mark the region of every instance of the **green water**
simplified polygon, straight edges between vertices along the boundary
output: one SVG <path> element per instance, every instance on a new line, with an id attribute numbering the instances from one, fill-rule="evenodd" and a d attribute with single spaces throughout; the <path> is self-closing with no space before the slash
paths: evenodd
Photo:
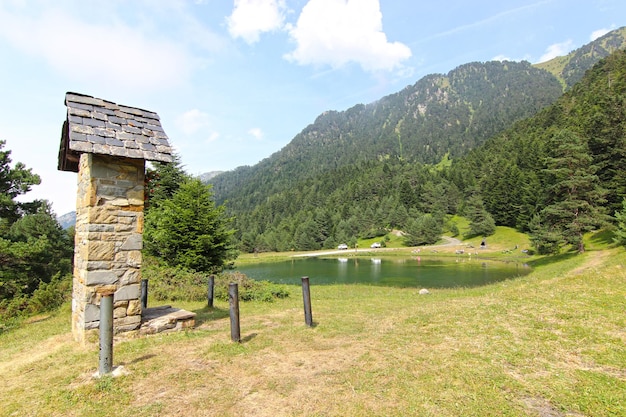
<path id="1" fill-rule="evenodd" d="M 265 280 L 278 283 L 293 284 L 300 284 L 302 276 L 308 276 L 311 284 L 351 284 L 355 283 L 384 286 L 430 288 L 475 287 L 525 275 L 532 269 L 523 263 L 491 261 L 459 257 L 455 259 L 436 259 L 421 257 L 400 258 L 396 257 L 378 257 L 374 258 L 295 258 L 286 262 L 253 264 L 236 268 L 255 280 Z"/>

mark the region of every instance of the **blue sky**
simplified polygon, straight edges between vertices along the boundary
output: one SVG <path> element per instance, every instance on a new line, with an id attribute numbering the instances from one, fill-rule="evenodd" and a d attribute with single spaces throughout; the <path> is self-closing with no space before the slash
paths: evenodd
<path id="1" fill-rule="evenodd" d="M 466 62 L 495 60 L 526 60 L 536 63 L 570 52 L 612 29 L 626 25 L 626 3 L 622 0 L 500 0 L 447 0 L 431 1 L 407 0 L 113 0 L 0 0 L 0 139 L 6 140 L 14 162 L 21 161 L 42 177 L 42 182 L 25 199 L 44 198 L 50 200 L 57 215 L 71 211 L 75 208 L 76 174 L 56 170 L 61 128 L 66 112 L 64 97 L 67 90 L 157 112 L 165 130 L 188 172 L 194 174 L 254 164 L 279 150 L 325 110 L 344 110 L 358 103 L 368 103 L 395 92 L 431 73 L 445 73 Z"/>

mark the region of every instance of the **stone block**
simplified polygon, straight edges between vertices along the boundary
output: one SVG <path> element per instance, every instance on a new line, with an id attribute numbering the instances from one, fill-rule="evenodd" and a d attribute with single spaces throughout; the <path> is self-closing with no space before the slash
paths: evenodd
<path id="1" fill-rule="evenodd" d="M 106 285 L 112 285 L 118 283 L 118 276 L 115 272 L 107 270 L 98 270 L 96 271 L 87 271 L 86 276 L 85 282 L 87 286 Z"/>
<path id="2" fill-rule="evenodd" d="M 117 307 L 119 308 L 114 308 L 113 313 L 114 320 L 115 319 L 123 318 L 127 316 L 127 308 L 125 307 Z"/>
<path id="3" fill-rule="evenodd" d="M 130 316 L 128 315 L 125 317 L 114 320 L 114 333 L 124 332 L 126 331 L 135 330 L 139 328 L 141 324 L 141 315 L 136 315 Z"/>
<path id="4" fill-rule="evenodd" d="M 96 287 L 93 288 L 93 290 L 96 294 L 97 298 L 97 303 L 99 304 L 102 296 L 111 295 L 113 295 L 117 289 L 117 285 L 115 284 L 109 284 L 107 285 L 103 285 Z"/>
<path id="5" fill-rule="evenodd" d="M 191 328 L 195 327 L 195 318 L 190 318 L 182 320 L 181 320 L 177 322 L 177 328 L 182 329 Z"/>
<path id="6" fill-rule="evenodd" d="M 107 207 L 96 207 L 89 211 L 88 222 L 98 224 L 113 224 L 117 222 L 117 218 L 116 211 L 111 209 Z"/>
<path id="7" fill-rule="evenodd" d="M 144 192 L 143 188 L 139 189 L 136 188 L 129 190 L 126 192 L 126 196 L 129 201 L 132 205 L 143 205 L 144 201 Z"/>
<path id="8" fill-rule="evenodd" d="M 120 219 L 125 218 L 129 218 L 133 219 L 137 217 L 138 213 L 134 211 L 126 210 L 119 210 L 118 213 L 118 215 Z"/>
<path id="9" fill-rule="evenodd" d="M 100 233 L 99 240 L 105 241 L 114 242 L 118 241 L 120 238 L 116 231 L 115 230 L 115 228 L 113 232 Z M 115 225 L 114 228 L 116 227 Z M 91 233 L 90 236 L 91 238 Z"/>
<path id="10" fill-rule="evenodd" d="M 98 193 L 101 195 L 115 197 L 125 197 L 127 192 L 125 188 L 121 187 L 120 188 L 117 184 L 113 185 L 103 185 L 101 184 L 98 188 Z"/>
<path id="11" fill-rule="evenodd" d="M 93 232 L 114 232 L 115 228 L 114 224 L 93 224 L 93 223 L 88 225 L 88 232 L 92 233 Z"/>
<path id="12" fill-rule="evenodd" d="M 113 164 L 109 164 L 106 157 L 102 157 L 97 155 L 94 155 L 90 173 L 92 178 L 106 179 L 117 178 L 118 174 L 118 168 Z"/>
<path id="13" fill-rule="evenodd" d="M 142 263 L 142 255 L 141 251 L 137 250 L 135 251 L 128 251 L 127 261 L 127 265 L 131 267 L 133 267 L 140 268 Z"/>
<path id="14" fill-rule="evenodd" d="M 115 247 L 113 242 L 100 242 L 92 241 L 87 245 L 88 249 L 88 254 L 86 258 L 91 261 L 109 261 L 114 259 L 114 249 Z"/>
<path id="15" fill-rule="evenodd" d="M 141 292 L 139 284 L 134 284 L 119 288 L 115 293 L 114 297 L 114 301 L 131 300 L 140 298 L 140 292 Z"/>
<path id="16" fill-rule="evenodd" d="M 92 304 L 86 304 L 85 306 L 84 317 L 84 322 L 89 322 L 98 321 L 100 318 L 100 310 L 99 306 Z"/>
<path id="17" fill-rule="evenodd" d="M 133 178 L 129 179 L 118 179 L 115 184 L 117 186 L 126 190 L 133 190 L 131 189 L 143 190 L 143 183 L 139 185 L 137 179 L 136 179 L 133 174 Z"/>
<path id="18" fill-rule="evenodd" d="M 84 327 L 84 330 L 89 330 L 98 329 L 100 321 L 98 320 L 99 321 L 85 322 L 83 329 Z"/>
<path id="19" fill-rule="evenodd" d="M 128 268 L 124 273 L 120 280 L 120 284 L 121 286 L 125 286 L 131 284 L 139 284 L 141 281 L 141 273 L 139 269 L 137 268 Z"/>
<path id="20" fill-rule="evenodd" d="M 122 224 L 123 225 L 132 225 L 137 221 L 137 217 L 135 216 L 119 216 L 118 219 L 118 225 Z"/>
<path id="21" fill-rule="evenodd" d="M 141 215 L 137 217 L 136 228 L 135 232 L 138 233 L 143 233 L 144 223 L 144 217 L 142 212 Z"/>
<path id="22" fill-rule="evenodd" d="M 141 250 L 143 247 L 142 235 L 137 233 L 135 233 L 126 238 L 120 249 L 123 250 Z"/>
<path id="23" fill-rule="evenodd" d="M 142 213 L 144 208 L 143 204 L 139 205 L 131 205 L 124 207 L 120 207 L 120 211 L 121 210 L 128 212 L 131 212 Z"/>
<path id="24" fill-rule="evenodd" d="M 96 288 L 94 287 L 90 287 L 74 282 L 73 295 L 73 300 L 76 300 L 79 304 L 93 303 L 95 304 L 97 299 Z"/>
<path id="25" fill-rule="evenodd" d="M 137 299 L 138 300 L 129 300 L 128 303 L 127 311 L 127 315 L 131 316 L 132 315 L 141 315 L 142 310 L 141 309 L 141 301 Z"/>
<path id="26" fill-rule="evenodd" d="M 116 198 L 109 201 L 107 203 L 117 207 L 122 207 L 129 206 L 129 202 L 128 199 L 124 198 Z"/>
<path id="27" fill-rule="evenodd" d="M 115 228 L 115 231 L 118 233 L 129 233 L 133 231 L 134 231 L 135 227 L 132 224 L 118 223 Z"/>
<path id="28" fill-rule="evenodd" d="M 111 262 L 109 261 L 89 261 L 87 262 L 86 263 L 86 267 L 88 271 L 99 270 L 107 270 L 111 269 Z"/>

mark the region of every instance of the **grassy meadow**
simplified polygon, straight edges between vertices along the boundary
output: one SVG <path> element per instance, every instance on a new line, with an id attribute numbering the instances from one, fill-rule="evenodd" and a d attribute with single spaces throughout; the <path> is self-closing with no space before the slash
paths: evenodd
<path id="1" fill-rule="evenodd" d="M 53 314 L 32 318 L 20 327 L 0 335 L 0 414 L 4 416 L 502 416 L 625 416 L 626 408 L 626 251 L 609 246 L 604 235 L 593 235 L 584 254 L 529 259 L 535 270 L 530 275 L 478 288 L 437 290 L 419 296 L 418 290 L 358 285 L 311 286 L 314 328 L 305 327 L 300 287 L 290 287 L 290 297 L 272 302 L 246 302 L 240 304 L 242 343 L 231 343 L 227 303 L 218 300 L 211 311 L 202 303 L 172 303 L 198 313 L 196 329 L 114 342 L 114 366 L 123 366 L 123 376 L 94 378 L 98 365 L 98 343 L 80 346 L 71 337 L 69 304 Z M 525 237 L 501 229 L 490 241 L 485 256 L 504 256 Z"/>

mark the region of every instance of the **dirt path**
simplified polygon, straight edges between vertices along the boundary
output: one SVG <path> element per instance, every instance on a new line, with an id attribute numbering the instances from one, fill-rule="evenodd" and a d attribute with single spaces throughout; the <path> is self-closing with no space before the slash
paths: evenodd
<path id="1" fill-rule="evenodd" d="M 590 269 L 594 269 L 604 264 L 607 257 L 611 255 L 611 251 L 601 251 L 588 258 L 582 265 L 576 268 L 570 272 L 572 275 L 576 275 L 580 274 L 585 271 Z"/>
<path id="2" fill-rule="evenodd" d="M 354 249 L 319 251 L 315 251 L 294 255 L 291 257 L 305 257 L 326 256 L 360 253 L 377 253 L 392 252 L 398 249 L 395 248 L 358 248 Z M 437 248 L 451 246 L 461 245 L 463 243 L 458 239 L 447 236 L 442 236 L 442 239 L 446 240 L 446 243 L 436 245 L 420 246 L 414 248 L 420 250 Z M 403 248 L 403 250 L 409 249 L 411 248 Z"/>

